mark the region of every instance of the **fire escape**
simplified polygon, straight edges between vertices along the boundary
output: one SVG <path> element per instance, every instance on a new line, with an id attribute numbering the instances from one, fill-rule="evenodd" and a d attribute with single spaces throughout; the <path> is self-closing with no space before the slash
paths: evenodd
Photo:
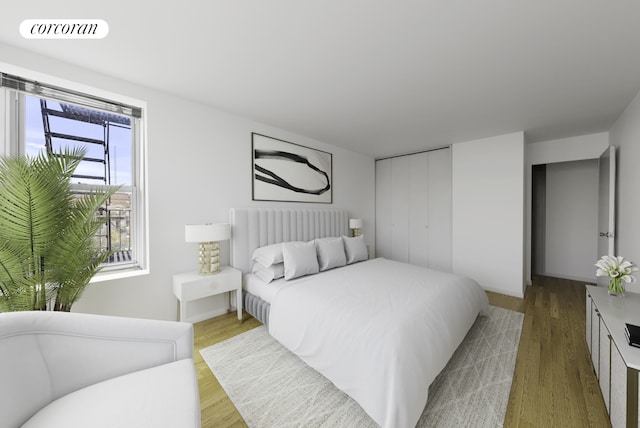
<path id="1" fill-rule="evenodd" d="M 91 180 L 91 183 L 109 185 L 111 184 L 111 153 L 109 140 L 111 127 L 131 128 L 131 122 L 128 117 L 102 112 L 96 110 L 60 103 L 61 110 L 49 107 L 45 98 L 40 100 L 46 150 L 51 155 L 60 156 L 58 148 L 62 143 L 69 145 L 83 146 L 87 148 L 87 155 L 83 157 L 78 169 L 87 164 L 98 164 L 100 173 L 75 174 L 71 177 L 81 180 Z M 111 208 L 111 198 L 104 207 L 100 208 L 97 215 L 104 218 L 105 224 L 96 237 L 99 246 L 107 251 L 116 250 L 107 263 L 132 261 L 130 248 L 123 249 L 119 246 L 114 246 L 112 231 L 114 227 L 121 228 L 123 221 L 128 229 L 130 212 L 123 214 L 123 210 Z M 52 117 L 73 121 L 77 121 L 91 124 L 102 127 L 102 138 L 91 138 L 86 136 L 52 131 L 52 124 L 61 123 L 56 120 L 51 120 Z M 96 168 L 85 168 L 91 172 Z M 98 147 L 97 152 L 94 147 Z"/>

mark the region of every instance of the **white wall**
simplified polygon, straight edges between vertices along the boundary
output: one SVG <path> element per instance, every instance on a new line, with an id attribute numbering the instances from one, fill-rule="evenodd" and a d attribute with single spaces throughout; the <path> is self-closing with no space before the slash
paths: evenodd
<path id="1" fill-rule="evenodd" d="M 452 186 L 453 235 L 452 265 L 453 271 L 474 278 L 484 289 L 523 298 L 524 292 L 524 177 L 524 133 L 511 134 L 456 144 L 452 145 Z"/>
<path id="2" fill-rule="evenodd" d="M 525 276 L 527 283 L 531 285 L 531 222 L 532 166 L 535 165 L 591 159 L 597 159 L 609 144 L 609 132 L 598 133 L 533 143 L 525 144 L 526 176 L 525 215 L 526 222 L 525 261 Z"/>
<path id="3" fill-rule="evenodd" d="M 364 219 L 363 232 L 370 249 L 375 241 L 374 214 L 374 159 L 318 141 L 223 112 L 210 107 L 41 56 L 0 44 L 0 58 L 4 62 L 94 87 L 146 101 L 148 106 L 148 146 L 150 233 L 150 275 L 91 284 L 79 302 L 74 305 L 74 311 L 158 319 L 176 319 L 176 302 L 171 290 L 173 274 L 197 269 L 197 246 L 184 242 L 184 225 L 189 223 L 212 222 L 227 222 L 230 207 L 267 206 L 295 206 L 297 204 L 253 202 L 251 198 L 251 131 L 333 153 L 333 204 L 318 206 L 345 209 L 353 215 Z M 209 303 L 224 312 L 227 296 L 215 296 Z M 228 263 L 228 242 L 221 245 L 223 265 Z M 298 204 L 307 208 L 313 204 Z"/>
<path id="4" fill-rule="evenodd" d="M 546 174 L 545 259 L 544 263 L 546 276 L 593 282 L 595 271 L 594 264 L 597 259 L 598 192 L 598 160 L 592 159 L 579 161 L 554 163 L 547 165 Z"/>
<path id="5" fill-rule="evenodd" d="M 616 231 L 616 254 L 640 264 L 640 92 L 617 120 L 610 131 L 610 142 L 618 148 L 617 162 Z M 639 282 L 627 287 L 628 291 L 640 293 L 640 275 L 635 275 Z"/>
<path id="6" fill-rule="evenodd" d="M 609 132 L 602 132 L 599 133 L 564 138 L 526 144 L 526 157 L 528 165 L 548 164 L 552 163 L 591 159 L 597 159 L 609 144 Z"/>

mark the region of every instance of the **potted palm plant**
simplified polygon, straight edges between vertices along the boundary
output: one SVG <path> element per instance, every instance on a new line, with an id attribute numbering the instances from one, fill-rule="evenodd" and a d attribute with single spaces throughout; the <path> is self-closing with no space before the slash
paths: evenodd
<path id="1" fill-rule="evenodd" d="M 78 148 L 70 149 L 66 148 L 57 153 L 42 153 L 36 156 L 12 156 L 0 158 L 0 312 L 24 310 L 49 310 L 69 311 L 73 303 L 77 301 L 92 277 L 101 269 L 101 264 L 113 253 L 97 247 L 94 237 L 104 221 L 95 214 L 118 188 L 112 187 L 91 188 L 80 194 L 71 187 L 72 176 L 85 154 L 85 150 Z"/>

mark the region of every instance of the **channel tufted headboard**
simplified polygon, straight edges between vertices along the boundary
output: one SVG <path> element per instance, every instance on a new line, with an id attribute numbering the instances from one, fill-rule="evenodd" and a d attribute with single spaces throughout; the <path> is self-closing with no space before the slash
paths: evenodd
<path id="1" fill-rule="evenodd" d="M 293 209 L 231 208 L 230 213 L 231 234 L 230 253 L 230 264 L 244 273 L 249 273 L 252 267 L 251 256 L 256 248 L 275 243 L 291 241 L 309 241 L 316 238 L 335 236 L 348 235 L 348 228 L 349 216 L 347 211 L 336 209 Z"/>

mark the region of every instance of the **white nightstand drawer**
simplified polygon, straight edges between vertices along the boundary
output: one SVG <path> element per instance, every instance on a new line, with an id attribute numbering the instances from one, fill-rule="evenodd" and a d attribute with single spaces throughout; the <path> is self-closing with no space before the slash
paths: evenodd
<path id="1" fill-rule="evenodd" d="M 238 274 L 238 279 L 222 278 L 205 277 L 196 281 L 188 282 L 182 284 L 182 298 L 188 301 L 201 298 L 228 291 L 236 290 L 238 282 L 240 279 Z"/>
<path id="2" fill-rule="evenodd" d="M 180 321 L 199 319 L 200 321 L 200 316 L 187 316 L 187 303 L 196 300 L 223 293 L 232 291 L 236 291 L 236 305 L 238 313 L 238 319 L 242 320 L 242 276 L 241 271 L 226 266 L 221 268 L 219 273 L 208 275 L 200 275 L 196 272 L 192 272 L 177 274 L 173 276 L 173 291 L 180 303 Z"/>

